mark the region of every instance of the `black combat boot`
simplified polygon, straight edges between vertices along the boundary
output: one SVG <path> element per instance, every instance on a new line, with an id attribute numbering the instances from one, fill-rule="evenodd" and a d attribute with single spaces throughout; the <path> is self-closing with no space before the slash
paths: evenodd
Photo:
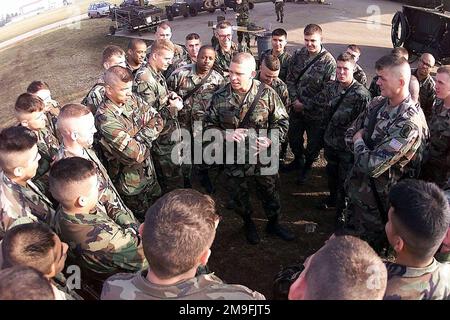
<path id="1" fill-rule="evenodd" d="M 293 171 L 298 170 L 301 168 L 302 168 L 304 162 L 296 159 L 293 160 L 293 161 L 288 164 L 284 164 L 284 163 L 281 165 L 280 170 L 282 172 L 289 172 Z"/>
<path id="2" fill-rule="evenodd" d="M 283 23 L 283 16 L 281 16 L 280 23 Z"/>
<path id="3" fill-rule="evenodd" d="M 244 230 L 246 238 L 248 242 L 249 243 L 255 245 L 259 243 L 260 242 L 260 238 L 257 231 L 256 227 L 250 216 L 247 216 L 243 218 L 244 222 Z"/>
<path id="4" fill-rule="evenodd" d="M 298 180 L 297 183 L 299 185 L 304 185 L 308 180 L 309 179 L 312 168 L 312 163 L 305 163 L 305 164 L 301 171 L 300 170 L 300 175 Z"/>
<path id="5" fill-rule="evenodd" d="M 317 205 L 316 208 L 320 210 L 325 210 L 336 209 L 336 197 L 334 196 L 329 196 L 322 202 Z"/>
<path id="6" fill-rule="evenodd" d="M 270 217 L 266 227 L 266 231 L 268 234 L 272 234 L 277 236 L 286 241 L 291 241 L 295 239 L 295 235 L 280 225 L 278 221 L 278 216 L 273 216 L 275 217 Z"/>

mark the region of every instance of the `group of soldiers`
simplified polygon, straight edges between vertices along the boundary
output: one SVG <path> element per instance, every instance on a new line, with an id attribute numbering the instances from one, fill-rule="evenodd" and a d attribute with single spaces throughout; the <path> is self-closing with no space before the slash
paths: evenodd
<path id="1" fill-rule="evenodd" d="M 268 220 L 266 232 L 287 241 L 295 240 L 294 233 L 279 224 L 281 209 L 279 190 L 278 160 L 283 164 L 281 170 L 297 173 L 299 185 L 308 183 L 313 164 L 323 147 L 326 160 L 330 196 L 319 207 L 336 210 L 337 232 L 357 236 L 365 240 L 379 253 L 386 247 L 384 228 L 388 218 L 390 188 L 403 178 L 419 178 L 434 182 L 444 189 L 449 177 L 450 155 L 450 67 L 444 65 L 438 69 L 435 83 L 430 73 L 435 61 L 430 54 L 422 55 L 417 69 L 411 71 L 405 51 L 399 48 L 376 61 L 377 74 L 368 91 L 366 74 L 357 63 L 361 52 L 357 45 L 351 45 L 335 59 L 322 43 L 322 29 L 316 23 L 304 27 L 305 46 L 291 55 L 286 51 L 287 33 L 282 28 L 272 31 L 272 47 L 261 55 L 258 66 L 248 47 L 238 45 L 232 41 L 232 25 L 226 20 L 216 25 L 217 47 L 203 45 L 198 34 L 188 33 L 184 48 L 171 42 L 172 29 L 165 21 L 158 26 L 155 41 L 149 46 L 141 39 L 131 39 L 126 52 L 114 44 L 105 48 L 102 55 L 102 65 L 105 70 L 80 104 L 57 105 L 46 82 L 35 81 L 17 99 L 14 110 L 19 125 L 3 129 L 0 134 L 0 239 L 16 226 L 39 221 L 53 229 L 62 241 L 68 244 L 69 258 L 83 267 L 89 277 L 101 281 L 113 273 L 139 271 L 148 267 L 148 254 L 141 241 L 140 225 L 157 199 L 180 188 L 192 188 L 192 178 L 197 176 L 206 193 L 214 193 L 216 187 L 209 174 L 216 169 L 227 178 L 227 205 L 242 217 L 246 240 L 252 244 L 260 243 L 260 238 L 252 218 L 249 182 L 253 183 Z M 222 160 L 229 156 L 223 150 L 234 150 L 232 162 L 195 163 L 191 152 L 182 149 L 182 129 L 199 140 L 207 130 L 215 130 L 222 139 L 203 142 L 203 148 L 215 149 L 216 158 Z M 260 156 L 264 153 L 276 155 L 276 170 L 268 170 L 273 163 L 263 163 Z M 290 164 L 284 161 L 290 148 L 295 159 Z M 244 150 L 244 162 L 240 157 L 239 150 Z M 250 162 L 251 154 L 257 158 L 256 162 Z"/>

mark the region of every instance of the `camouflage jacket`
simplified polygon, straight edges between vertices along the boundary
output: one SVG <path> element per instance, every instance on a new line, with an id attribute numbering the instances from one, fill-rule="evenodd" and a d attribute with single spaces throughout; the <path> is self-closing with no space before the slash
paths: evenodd
<path id="1" fill-rule="evenodd" d="M 388 273 L 388 277 L 387 286 L 384 298 L 386 300 L 450 300 L 450 263 L 443 264 L 433 259 L 432 264 L 424 268 L 416 268 L 408 267 L 391 262 L 385 262 Z"/>
<path id="2" fill-rule="evenodd" d="M 323 108 L 324 116 L 324 120 L 323 127 L 325 131 L 324 138 L 325 146 L 336 151 L 346 152 L 346 147 L 344 139 L 346 131 L 353 122 L 365 109 L 370 101 L 370 95 L 367 89 L 358 81 L 354 80 L 348 89 L 343 89 L 338 81 L 334 81 L 327 84 L 322 92 L 317 96 L 317 103 L 319 108 Z M 341 99 L 345 93 L 345 96 Z"/>
<path id="3" fill-rule="evenodd" d="M 446 108 L 442 100 L 437 100 L 433 107 L 431 119 L 429 122 L 430 134 L 430 142 L 427 149 L 427 161 L 425 166 L 429 168 L 435 178 L 435 182 L 441 186 L 447 182 L 447 180 L 450 176 L 450 108 Z"/>
<path id="4" fill-rule="evenodd" d="M 369 177 L 375 178 L 377 190 L 386 196 L 390 187 L 398 181 L 401 177 L 415 175 L 416 166 L 420 164 L 424 154 L 424 150 L 429 134 L 427 124 L 421 108 L 412 101 L 409 95 L 405 100 L 395 107 L 390 107 L 387 98 L 379 97 L 372 100 L 368 107 L 354 122 L 347 131 L 345 137 L 346 144 L 354 153 L 354 164 L 351 174 L 352 188 L 349 193 L 353 192 L 360 193 L 362 189 L 369 193 L 371 189 L 367 189 Z M 367 128 L 370 120 L 380 103 L 382 106 L 376 114 L 376 123 L 371 138 L 373 142 L 373 149 L 368 148 Z M 362 138 L 353 143 L 352 138 L 361 128 L 366 129 Z"/>
<path id="5" fill-rule="evenodd" d="M 280 78 L 277 78 L 272 81 L 271 86 L 279 96 L 282 101 L 285 108 L 288 111 L 291 103 L 287 86 Z M 260 78 L 260 72 L 258 72 L 255 78 L 257 80 L 261 81 Z"/>
<path id="6" fill-rule="evenodd" d="M 419 95 L 419 101 L 422 108 L 424 112 L 426 119 L 429 121 L 432 115 L 432 110 L 433 104 L 436 98 L 435 82 L 431 75 L 427 75 L 429 76 L 421 81 L 417 75 L 417 69 L 412 69 L 411 71 L 414 76 L 418 79 L 420 88 Z"/>
<path id="7" fill-rule="evenodd" d="M 9 179 L 3 171 L 0 171 L 0 241 L 3 237 L 5 232 L 16 225 L 41 221 L 53 228 L 55 211 L 51 202 L 39 189 L 33 182 L 28 181 L 27 186 L 25 187 L 15 183 Z"/>
<path id="8" fill-rule="evenodd" d="M 335 80 L 336 64 L 335 60 L 331 54 L 322 46 L 321 53 L 325 51 L 326 53 L 303 73 L 300 79 L 299 75 L 302 71 L 314 57 L 310 57 L 307 48 L 297 49 L 290 60 L 286 81 L 288 88 L 291 101 L 293 102 L 298 98 L 304 106 L 303 115 L 306 120 L 318 120 L 322 119 L 321 110 L 315 109 L 313 101 L 314 102 L 317 94 L 321 92 L 328 81 Z"/>
<path id="9" fill-rule="evenodd" d="M 216 57 L 213 68 L 220 74 L 224 76 L 224 72 L 228 72 L 229 67 L 231 63 L 232 59 L 234 55 L 240 52 L 249 52 L 244 45 L 243 49 L 239 47 L 236 43 L 232 42 L 231 48 L 230 52 L 224 52 L 220 46 L 221 45 L 217 45 L 215 48 L 216 53 Z M 229 81 L 228 79 L 225 80 Z"/>
<path id="10" fill-rule="evenodd" d="M 120 194 L 131 195 L 135 195 L 139 193 L 149 184 L 153 184 L 156 179 L 153 163 L 150 154 L 150 149 L 153 141 L 157 138 L 161 128 L 162 120 L 154 108 L 150 107 L 138 97 L 133 95 L 124 105 L 120 106 L 114 104 L 110 99 L 106 98 L 97 111 L 95 118 L 96 122 L 96 127 L 100 136 L 100 145 L 103 153 L 107 161 L 108 173 L 114 183 Z"/>
<path id="11" fill-rule="evenodd" d="M 360 65 L 356 63 L 355 68 L 353 75 L 354 79 L 364 86 L 365 88 L 367 85 L 367 77 L 364 71 Z"/>
<path id="12" fill-rule="evenodd" d="M 173 62 L 168 68 L 165 73 L 167 75 L 167 79 L 171 76 L 174 71 L 187 65 L 194 64 L 196 64 L 195 63 L 189 55 L 188 53 L 186 56 L 182 57 L 177 60 L 173 60 Z"/>
<path id="13" fill-rule="evenodd" d="M 255 108 L 249 118 L 246 128 L 253 129 L 258 133 L 262 129 L 266 129 L 268 138 L 273 134 L 278 133 L 280 144 L 284 141 L 288 131 L 289 123 L 287 113 L 280 98 L 273 89 L 257 80 L 253 80 L 252 86 L 245 97 L 240 97 L 237 93 L 232 90 L 231 84 L 228 84 L 213 95 L 210 107 L 206 113 L 205 118 L 205 129 L 214 128 L 221 130 L 225 135 L 224 130 L 229 129 L 235 129 L 239 128 L 257 93 L 260 85 L 264 85 L 265 89 Z M 227 166 L 228 170 L 234 175 L 242 177 L 250 175 L 260 175 L 260 162 L 255 165 L 250 163 L 247 157 L 250 150 L 249 139 L 246 139 L 244 149 L 246 153 L 245 165 L 235 164 L 238 156 L 238 152 L 234 152 L 234 163 Z M 271 149 L 277 151 L 278 147 L 274 148 L 269 148 L 269 153 Z"/>
<path id="14" fill-rule="evenodd" d="M 282 81 L 286 82 L 286 80 L 289 64 L 292 55 L 285 51 L 284 52 L 277 56 L 280 62 L 280 70 L 279 77 Z M 272 54 L 272 49 L 269 49 L 262 53 L 260 60 L 260 64 L 263 61 L 265 56 L 269 54 Z"/>
<path id="15" fill-rule="evenodd" d="M 110 218 L 104 207 L 98 202 L 96 212 L 88 214 L 67 214 L 60 207 L 56 214 L 56 230 L 62 241 L 67 243 L 71 252 L 80 263 L 92 271 L 99 273 L 107 274 L 121 272 L 133 272 L 147 268 L 148 264 L 145 258 L 140 237 L 135 229 L 122 225 Z"/>
<path id="16" fill-rule="evenodd" d="M 104 284 L 101 296 L 101 300 L 160 300 L 164 299 L 177 300 L 266 300 L 263 295 L 244 286 L 238 285 L 225 284 L 216 276 L 213 273 L 200 275 L 194 278 L 180 281 L 172 285 L 156 285 L 147 280 L 146 277 L 148 270 L 138 272 L 134 274 L 117 274 L 107 279 Z"/>
<path id="17" fill-rule="evenodd" d="M 105 97 L 105 86 L 104 81 L 102 76 L 97 82 L 89 91 L 85 97 L 80 103 L 88 107 L 95 116 L 96 112 L 101 103 L 104 101 Z"/>
<path id="18" fill-rule="evenodd" d="M 381 91 L 379 87 L 376 83 L 378 80 L 378 75 L 374 76 L 371 82 L 369 87 L 369 91 L 371 95 L 372 98 L 374 98 L 381 95 Z"/>
<path id="19" fill-rule="evenodd" d="M 236 18 L 236 22 L 238 26 L 247 26 L 247 25 L 249 21 L 249 4 L 243 1 L 241 4 L 237 4 L 236 7 L 236 12 L 237 16 Z"/>
<path id="20" fill-rule="evenodd" d="M 219 73 L 213 70 L 205 83 L 192 95 L 188 99 L 184 101 L 184 105 L 183 110 L 179 111 L 178 118 L 181 126 L 190 130 L 197 135 L 202 132 L 194 132 L 193 121 L 199 121 L 203 122 L 204 114 L 207 109 L 208 109 L 213 93 L 225 85 L 225 80 Z M 167 80 L 168 87 L 182 97 L 186 96 L 193 88 L 203 80 L 197 75 L 196 64 L 191 64 L 176 70 Z"/>
<path id="21" fill-rule="evenodd" d="M 83 154 L 81 155 L 75 154 L 70 151 L 62 144 L 61 145 L 56 160 L 78 156 L 82 157 L 93 162 L 95 164 L 98 178 L 99 198 L 99 202 L 104 205 L 109 216 L 109 217 L 123 226 L 134 226 L 139 225 L 130 209 L 124 204 L 112 182 L 105 168 L 95 153 L 92 149 L 83 149 Z"/>
<path id="22" fill-rule="evenodd" d="M 162 154 L 170 153 L 173 147 L 179 141 L 173 141 L 171 138 L 174 131 L 179 128 L 179 123 L 177 117 L 177 111 L 173 108 L 169 106 L 169 98 L 168 100 L 169 91 L 167 87 L 166 80 L 162 73 L 154 70 L 150 66 L 146 66 L 139 71 L 136 75 L 136 92 L 146 103 L 154 108 L 160 115 L 164 121 L 164 127 L 158 138 L 153 144 L 152 151 L 159 155 Z"/>

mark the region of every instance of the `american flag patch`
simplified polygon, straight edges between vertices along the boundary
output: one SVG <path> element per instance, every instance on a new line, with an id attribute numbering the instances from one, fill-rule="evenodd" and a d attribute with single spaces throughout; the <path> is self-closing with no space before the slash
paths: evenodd
<path id="1" fill-rule="evenodd" d="M 392 139 L 390 143 L 389 144 L 390 147 L 396 151 L 399 151 L 401 149 L 402 145 L 402 143 L 395 139 Z"/>

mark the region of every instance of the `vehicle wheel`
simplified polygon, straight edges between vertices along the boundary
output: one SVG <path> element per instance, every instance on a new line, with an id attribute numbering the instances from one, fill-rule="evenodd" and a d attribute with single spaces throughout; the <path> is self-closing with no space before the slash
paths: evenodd
<path id="1" fill-rule="evenodd" d="M 173 21 L 174 19 L 175 18 L 171 15 L 168 15 L 167 18 L 169 21 Z"/>
<path id="2" fill-rule="evenodd" d="M 88 12 L 88 17 L 91 19 L 94 17 L 89 13 Z"/>
<path id="3" fill-rule="evenodd" d="M 116 31 L 116 28 L 114 26 L 110 26 L 109 30 L 111 35 L 114 35 Z"/>
<path id="4" fill-rule="evenodd" d="M 195 17 L 198 13 L 197 9 L 193 7 L 192 6 L 189 10 L 190 15 L 193 17 Z"/>
<path id="5" fill-rule="evenodd" d="M 96 18 L 100 18 L 100 13 L 97 12 L 96 14 Z"/>
<path id="6" fill-rule="evenodd" d="M 187 12 L 186 11 L 183 15 L 184 18 L 188 18 L 189 17 L 189 13 Z"/>
<path id="7" fill-rule="evenodd" d="M 216 10 L 216 8 L 210 8 L 206 10 L 210 13 L 214 13 Z"/>
<path id="8" fill-rule="evenodd" d="M 249 8 L 250 10 L 254 9 L 254 3 L 253 2 L 249 2 Z"/>

